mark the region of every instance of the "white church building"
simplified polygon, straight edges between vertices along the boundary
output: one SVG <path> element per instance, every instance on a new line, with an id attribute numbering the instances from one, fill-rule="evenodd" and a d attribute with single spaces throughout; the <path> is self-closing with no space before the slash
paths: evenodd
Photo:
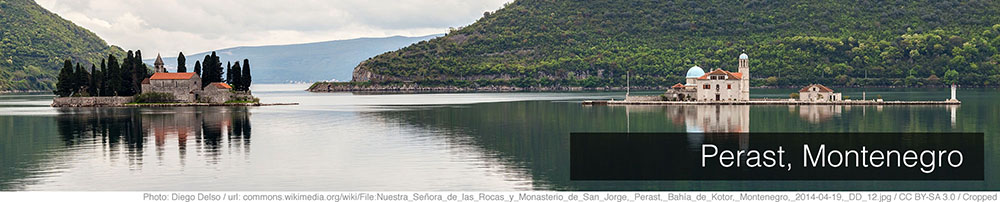
<path id="1" fill-rule="evenodd" d="M 692 67 L 687 71 L 685 84 L 678 83 L 672 86 L 665 94 L 668 100 L 683 101 L 750 101 L 749 92 L 750 86 L 749 81 L 750 77 L 748 56 L 744 53 L 739 56 L 738 72 L 731 72 L 721 69 L 716 69 L 706 73 L 701 67 L 697 66 Z"/>

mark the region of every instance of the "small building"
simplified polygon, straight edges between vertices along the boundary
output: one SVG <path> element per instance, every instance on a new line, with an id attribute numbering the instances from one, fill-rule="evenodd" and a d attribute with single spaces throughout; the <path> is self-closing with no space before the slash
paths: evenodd
<path id="1" fill-rule="evenodd" d="M 225 83 L 221 82 L 213 82 L 206 86 L 202 91 L 199 98 L 199 101 L 213 103 L 223 103 L 232 100 L 233 94 L 233 90 L 231 86 Z"/>
<path id="2" fill-rule="evenodd" d="M 842 93 L 836 93 L 831 89 L 823 85 L 819 84 L 811 84 L 799 90 L 799 101 L 842 101 Z"/>
<path id="3" fill-rule="evenodd" d="M 142 93 L 153 92 L 168 93 L 174 95 L 175 99 L 180 102 L 194 102 L 196 101 L 201 90 L 201 80 L 200 76 L 194 73 L 154 73 L 151 77 L 144 80 L 141 85 Z"/>

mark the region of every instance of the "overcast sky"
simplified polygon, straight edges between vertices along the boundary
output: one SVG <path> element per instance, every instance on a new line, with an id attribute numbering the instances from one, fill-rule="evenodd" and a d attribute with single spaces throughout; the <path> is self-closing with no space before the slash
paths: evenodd
<path id="1" fill-rule="evenodd" d="M 126 49 L 141 49 L 147 58 L 155 57 L 156 53 L 161 53 L 165 56 L 175 56 L 179 50 L 188 54 L 237 46 L 250 46 L 301 43 L 367 37 L 384 37 L 397 35 L 410 36 L 420 36 L 447 32 L 450 27 L 458 27 L 470 24 L 482 16 L 485 11 L 494 11 L 510 0 L 201 0 L 35 0 L 43 7 L 94 32 L 110 44 L 120 46 Z"/>

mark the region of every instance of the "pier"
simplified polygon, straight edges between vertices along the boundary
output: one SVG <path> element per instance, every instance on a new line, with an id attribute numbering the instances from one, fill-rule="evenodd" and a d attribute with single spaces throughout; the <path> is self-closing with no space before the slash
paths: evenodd
<path id="1" fill-rule="evenodd" d="M 588 100 L 581 103 L 584 105 L 959 105 L 962 103 L 957 100 L 935 101 L 888 101 L 866 100 L 825 101 L 809 101 L 787 100 L 761 100 L 739 101 L 660 101 L 638 100 L 633 101 L 627 100 Z"/>

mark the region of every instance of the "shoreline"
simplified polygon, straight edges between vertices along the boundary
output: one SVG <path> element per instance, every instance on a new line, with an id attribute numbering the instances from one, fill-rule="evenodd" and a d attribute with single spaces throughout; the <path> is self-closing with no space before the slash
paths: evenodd
<path id="1" fill-rule="evenodd" d="M 569 92 L 592 91 L 625 91 L 626 87 L 581 87 L 559 86 L 537 87 L 494 86 L 472 87 L 440 86 L 398 85 L 367 85 L 365 86 L 340 83 L 317 83 L 304 90 L 309 92 L 316 93 L 352 92 L 371 93 L 434 93 L 438 92 L 442 93 L 461 92 Z M 909 87 L 905 86 L 830 86 L 834 88 L 887 88 L 891 89 L 902 88 L 912 88 L 931 89 L 950 88 L 950 86 L 944 85 L 934 85 L 932 86 Z M 643 91 L 657 91 L 671 89 L 667 86 L 633 86 L 630 90 Z M 757 86 L 750 89 L 791 89 L 800 88 L 803 86 Z M 1000 86 L 966 86 L 963 88 L 995 88 Z"/>

